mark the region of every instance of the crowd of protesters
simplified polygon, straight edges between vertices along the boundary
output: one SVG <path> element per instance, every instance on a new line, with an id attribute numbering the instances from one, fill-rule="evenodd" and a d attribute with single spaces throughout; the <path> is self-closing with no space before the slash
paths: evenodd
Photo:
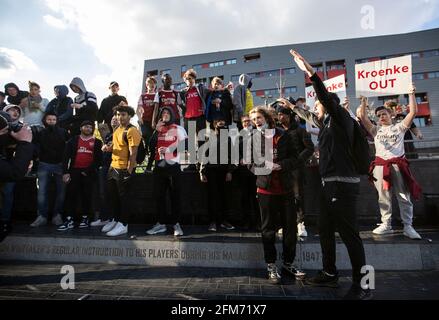
<path id="1" fill-rule="evenodd" d="M 411 173 L 405 155 L 404 142 L 417 111 L 414 85 L 408 90 L 410 112 L 406 115 L 396 112 L 391 102 L 375 110 L 377 121 L 370 119 L 370 107 L 366 98 L 362 98 L 355 115 L 351 110 L 349 99 L 341 102 L 336 94 L 328 92 L 311 65 L 295 51 L 290 51 L 298 66 L 310 77 L 317 95 L 315 107 L 306 106 L 305 99 L 281 98 L 271 105 L 255 106 L 253 102 L 251 77 L 246 74 L 241 75 L 237 87 L 226 85 L 216 76 L 208 87 L 197 80 L 197 73 L 191 68 L 182 75 L 187 86 L 180 91 L 174 90 L 172 76 L 164 73 L 159 80 L 149 75 L 145 81 L 145 91 L 139 98 L 136 109 L 130 107 L 126 98 L 118 94 L 119 84 L 113 81 L 109 86 L 111 93 L 98 107 L 96 95 L 87 90 L 81 78 L 74 78 L 68 87 L 77 95 L 74 99 L 69 97 L 69 88 L 63 84 L 54 87 L 55 98 L 50 102 L 40 96 L 40 86 L 35 82 L 29 82 L 29 92 L 20 90 L 15 83 L 5 84 L 5 93 L 0 93 L 1 115 L 11 123 L 24 123 L 35 128 L 33 142 L 36 146 L 31 169 L 36 173 L 38 190 L 37 219 L 30 225 L 36 228 L 48 224 L 50 178 L 55 180 L 54 208 L 51 222 L 62 232 L 75 228 L 102 227 L 102 232 L 111 237 L 126 235 L 128 231 L 127 205 L 130 200 L 130 184 L 137 165 L 146 162 L 146 171 L 153 171 L 155 224 L 145 232 L 149 235 L 164 233 L 168 230 L 164 220 L 167 204 L 171 205 L 172 226 L 175 237 L 185 235 L 181 224 L 182 159 L 189 165 L 184 170 L 196 172 L 208 193 L 209 231 L 234 230 L 229 215 L 231 182 L 236 180 L 240 188 L 241 222 L 244 229 L 258 226 L 261 233 L 268 278 L 274 283 L 279 283 L 281 278 L 276 265 L 276 234 L 282 229 L 283 253 L 282 272 L 302 280 L 306 274 L 294 267 L 297 236 L 306 237 L 304 196 L 305 166 L 313 160 L 317 148 L 319 171 L 322 182 L 319 229 L 323 258 L 323 270 L 307 281 L 311 286 L 337 286 L 338 274 L 336 267 L 335 230 L 339 233 L 348 250 L 353 270 L 353 286 L 350 294 L 366 299 L 371 293 L 360 287 L 361 269 L 367 263 L 357 224 L 356 201 L 362 171 L 354 153 L 360 139 L 374 141 L 376 152 L 375 159 L 370 164 L 369 178 L 377 188 L 382 224 L 372 232 L 378 234 L 391 233 L 392 189 L 397 196 L 404 225 L 404 235 L 412 239 L 422 238 L 413 227 L 413 208 L 411 197 L 417 198 L 421 191 Z M 4 232 L 10 228 L 15 182 L 2 183 L 1 219 Z M 99 199 L 99 217 L 91 222 L 94 198 Z M 4 158 L 14 151 L 14 145 L 7 145 L 2 152 Z M 137 113 L 138 128 L 130 123 Z M 318 146 L 314 146 L 312 135 L 318 136 Z M 239 154 L 235 158 L 232 151 L 237 145 Z M 416 136 L 422 138 L 420 131 L 415 131 Z M 234 130 L 240 134 L 229 134 Z"/>

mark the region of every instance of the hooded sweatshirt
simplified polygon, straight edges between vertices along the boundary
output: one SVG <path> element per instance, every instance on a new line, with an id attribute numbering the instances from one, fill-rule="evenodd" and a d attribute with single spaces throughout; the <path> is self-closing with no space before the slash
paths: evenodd
<path id="1" fill-rule="evenodd" d="M 70 107 L 73 102 L 71 98 L 67 96 L 69 92 L 68 87 L 64 85 L 58 85 L 53 88 L 58 90 L 58 96 L 50 101 L 46 109 L 46 113 L 53 113 L 57 115 L 58 119 L 58 123 L 59 127 L 67 129 L 68 126 L 73 119 L 73 109 Z"/>
<path id="2" fill-rule="evenodd" d="M 59 125 L 51 126 L 47 125 L 47 123 L 43 123 L 46 128 L 40 132 L 37 137 L 37 143 L 39 155 L 39 160 L 42 162 L 52 164 L 61 164 L 63 160 L 63 156 L 66 143 L 68 138 L 67 131 L 64 129 L 57 126 Z"/>
<path id="3" fill-rule="evenodd" d="M 73 134 L 80 134 L 80 124 L 84 121 L 88 120 L 89 121 L 95 122 L 97 119 L 98 108 L 97 103 L 97 99 L 94 93 L 87 91 L 83 82 L 81 79 L 76 77 L 72 80 L 70 84 L 71 89 L 73 84 L 82 91 L 75 97 L 74 102 L 75 103 L 83 105 L 83 107 L 79 109 L 76 109 L 76 113 L 73 117 L 73 121 L 71 130 Z"/>
<path id="4" fill-rule="evenodd" d="M 247 92 L 249 84 L 252 79 L 249 75 L 245 74 L 242 74 L 239 79 L 239 85 L 235 88 L 233 96 L 234 110 L 234 119 L 235 121 L 239 121 L 241 116 L 246 112 L 247 100 Z"/>
<path id="5" fill-rule="evenodd" d="M 111 95 L 104 99 L 102 102 L 97 115 L 97 119 L 99 123 L 103 122 L 107 124 L 111 131 L 112 129 L 111 124 L 111 120 L 113 116 L 114 112 L 113 109 L 117 106 L 118 106 L 120 102 L 125 101 L 123 102 L 128 103 L 126 98 L 117 94 L 113 95 Z"/>
<path id="6" fill-rule="evenodd" d="M 9 83 L 4 86 L 5 90 L 5 93 L 7 97 L 7 100 L 9 104 L 20 105 L 22 99 L 27 97 L 29 94 L 29 92 L 25 91 L 20 91 L 18 86 L 14 83 Z M 15 88 L 17 91 L 18 92 L 16 96 L 10 96 L 8 93 L 8 88 Z"/>

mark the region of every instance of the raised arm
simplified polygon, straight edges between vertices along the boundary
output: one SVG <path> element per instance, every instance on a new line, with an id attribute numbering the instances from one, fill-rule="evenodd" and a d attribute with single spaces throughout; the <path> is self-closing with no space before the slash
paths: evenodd
<path id="1" fill-rule="evenodd" d="M 415 96 L 416 89 L 413 83 L 412 83 L 409 88 L 409 105 L 410 111 L 404 119 L 403 121 L 404 125 L 409 129 L 417 113 L 417 104 Z"/>
<path id="2" fill-rule="evenodd" d="M 361 97 L 361 103 L 359 109 L 359 117 L 362 123 L 366 129 L 369 133 L 373 131 L 374 126 L 368 117 L 366 109 L 368 104 L 368 101 L 366 97 Z"/>

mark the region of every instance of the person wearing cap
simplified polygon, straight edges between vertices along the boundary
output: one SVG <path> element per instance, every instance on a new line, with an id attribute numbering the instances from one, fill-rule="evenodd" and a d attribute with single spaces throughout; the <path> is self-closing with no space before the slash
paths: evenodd
<path id="1" fill-rule="evenodd" d="M 66 211 L 68 214 L 65 221 L 57 230 L 60 231 L 66 231 L 74 228 L 75 218 L 77 218 L 78 206 L 78 199 L 80 196 L 82 205 L 81 216 L 81 220 L 76 219 L 79 228 L 89 228 L 89 216 L 92 212 L 92 203 L 94 188 L 94 181 L 96 180 L 98 168 L 102 165 L 102 142 L 93 135 L 95 127 L 93 121 L 87 120 L 80 123 L 80 135 L 75 136 L 68 141 L 64 152 L 63 161 L 63 180 L 67 185 L 67 199 Z"/>
<path id="2" fill-rule="evenodd" d="M 82 79 L 76 77 L 71 80 L 70 87 L 77 95 L 74 100 L 74 103 L 70 106 L 74 109 L 73 112 L 73 118 L 70 127 L 69 131 L 72 136 L 79 135 L 80 133 L 80 126 L 83 121 L 90 121 L 94 123 L 97 119 L 98 108 L 96 95 L 94 93 L 87 91 L 87 90 Z"/>
<path id="3" fill-rule="evenodd" d="M 211 120 L 214 129 L 202 150 L 208 150 L 201 155 L 201 165 L 199 171 L 201 183 L 207 183 L 208 195 L 208 204 L 210 223 L 207 231 L 216 232 L 219 226 L 224 229 L 229 230 L 234 230 L 235 228 L 229 221 L 227 214 L 231 205 L 230 198 L 231 182 L 233 178 L 233 173 L 237 168 L 237 163 L 232 163 L 232 142 L 228 133 L 224 136 L 221 132 L 228 131 L 228 127 L 226 121 L 226 117 L 221 113 L 215 113 Z M 228 155 L 227 161 L 221 161 L 223 155 Z"/>
<path id="4" fill-rule="evenodd" d="M 111 132 L 112 131 L 111 122 L 112 116 L 113 118 L 115 108 L 123 101 L 127 104 L 129 103 L 125 97 L 118 94 L 119 90 L 119 85 L 116 81 L 112 81 L 109 86 L 111 93 L 109 96 L 102 100 L 98 113 L 97 118 L 98 123 L 106 123 Z"/>
<path id="5" fill-rule="evenodd" d="M 9 104 L 2 110 L 11 116 L 10 117 L 11 123 L 15 123 L 19 121 L 22 116 L 23 113 L 21 107 L 17 105 Z"/>
<path id="6" fill-rule="evenodd" d="M 156 131 L 151 140 L 151 148 L 155 150 L 155 166 L 153 170 L 153 178 L 155 210 L 155 216 L 157 223 L 151 228 L 146 231 L 147 235 L 153 235 L 166 232 L 167 228 L 165 224 L 161 224 L 164 219 L 166 214 L 167 192 L 169 192 L 171 199 L 171 208 L 172 222 L 174 230 L 174 236 L 183 236 L 183 231 L 180 225 L 180 213 L 181 201 L 180 197 L 181 191 L 181 170 L 178 151 L 184 149 L 185 142 L 187 139 L 187 134 L 184 128 L 174 123 L 175 119 L 174 110 L 169 107 L 163 107 L 159 114 L 159 121 L 156 127 Z"/>
<path id="7" fill-rule="evenodd" d="M 299 126 L 299 123 L 295 120 L 295 115 L 290 108 L 281 107 L 277 110 L 278 114 L 278 120 L 284 130 L 291 138 L 299 154 L 298 158 L 300 161 L 300 166 L 294 173 L 294 199 L 296 204 L 298 237 L 307 237 L 307 232 L 305 227 L 304 216 L 305 216 L 304 212 L 303 199 L 304 201 L 303 192 L 304 192 L 305 164 L 309 158 L 314 154 L 314 145 L 312 141 L 311 136 L 306 130 Z"/>
<path id="8" fill-rule="evenodd" d="M 4 92 L 0 91 L 0 111 L 4 109 L 4 108 L 7 104 L 4 102 L 6 97 L 6 96 Z"/>

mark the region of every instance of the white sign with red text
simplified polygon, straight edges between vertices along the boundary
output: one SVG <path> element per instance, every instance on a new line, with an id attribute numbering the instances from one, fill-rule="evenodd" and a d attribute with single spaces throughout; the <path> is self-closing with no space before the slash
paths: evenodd
<path id="1" fill-rule="evenodd" d="M 341 75 L 324 81 L 324 84 L 328 91 L 331 92 L 337 93 L 338 96 L 340 99 L 341 104 L 346 96 L 346 86 L 345 75 Z M 316 98 L 316 93 L 313 87 L 314 86 L 310 86 L 305 89 L 306 99 L 306 104 L 311 107 L 314 107 L 315 102 Z"/>
<path id="2" fill-rule="evenodd" d="M 356 95 L 358 99 L 361 96 L 370 97 L 406 94 L 408 91 L 409 86 L 412 82 L 412 58 L 410 54 L 406 56 L 360 64 L 355 65 L 356 89 Z"/>

